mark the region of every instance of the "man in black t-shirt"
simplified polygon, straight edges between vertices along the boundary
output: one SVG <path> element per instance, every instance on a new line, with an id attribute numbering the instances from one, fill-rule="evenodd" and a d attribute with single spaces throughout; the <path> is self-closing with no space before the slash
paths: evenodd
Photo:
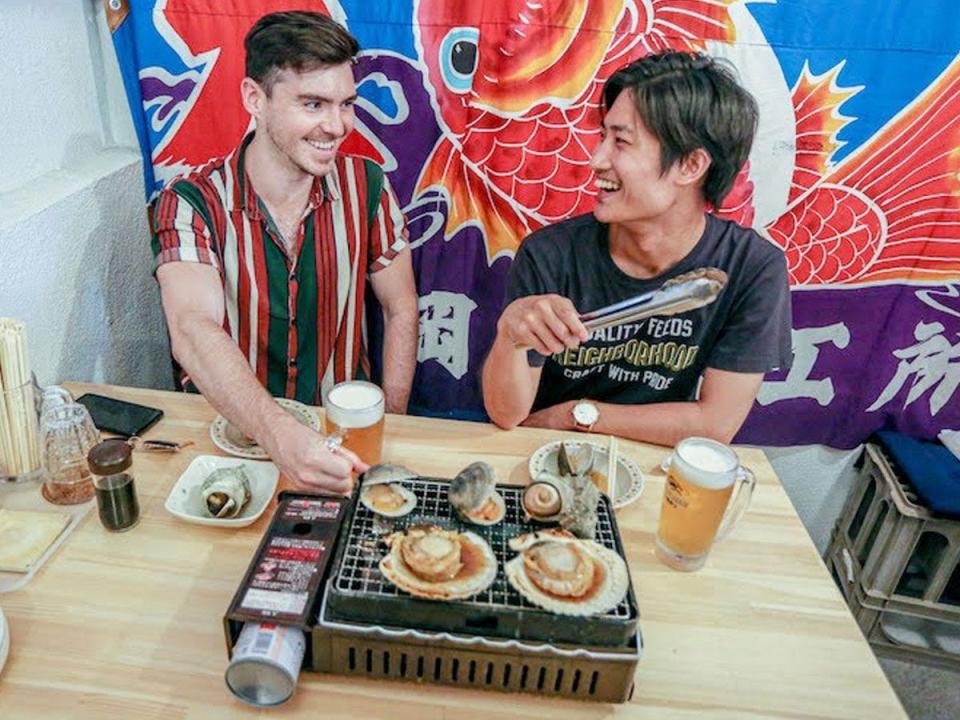
<path id="1" fill-rule="evenodd" d="M 497 335 L 483 371 L 484 404 L 491 418 L 504 428 L 520 424 L 561 429 L 589 430 L 669 445 L 694 434 L 729 442 L 747 416 L 766 371 L 789 367 L 791 311 L 785 261 L 781 251 L 751 230 L 707 213 L 707 206 L 719 207 L 746 161 L 756 129 L 757 111 L 753 98 L 737 84 L 728 68 L 706 55 L 670 52 L 643 58 L 619 70 L 604 84 L 602 139 L 591 160 L 599 195 L 594 213 L 543 228 L 524 240 L 509 273 L 506 307 L 498 323 Z M 658 288 L 670 279 L 702 267 L 716 267 L 728 274 L 729 282 L 712 305 L 672 316 L 656 317 L 588 334 L 578 315 Z"/>

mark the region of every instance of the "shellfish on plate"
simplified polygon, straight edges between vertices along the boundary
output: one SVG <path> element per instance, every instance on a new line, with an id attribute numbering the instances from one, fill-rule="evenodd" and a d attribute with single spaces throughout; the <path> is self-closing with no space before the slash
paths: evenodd
<path id="1" fill-rule="evenodd" d="M 466 598 L 485 590 L 494 582 L 497 572 L 497 563 L 492 549 L 482 538 L 471 532 L 459 532 L 430 525 L 418 525 L 393 533 L 385 539 L 391 551 L 379 562 L 379 569 L 386 579 L 399 588 L 417 597 L 435 600 L 449 600 Z"/>
<path id="2" fill-rule="evenodd" d="M 523 535 L 510 540 L 509 545 L 518 555 L 506 563 L 505 570 L 508 581 L 522 595 L 533 604 L 558 614 L 584 616 L 605 613 L 616 607 L 626 595 L 629 585 L 629 574 L 624 560 L 618 553 L 593 541 L 576 538 L 572 533 L 561 529 L 550 529 Z"/>
<path id="3" fill-rule="evenodd" d="M 504 499 L 496 490 L 496 476 L 493 467 L 484 462 L 475 462 L 462 470 L 450 483 L 448 497 L 450 504 L 465 521 L 480 525 L 494 525 L 504 518 L 506 511 Z"/>
<path id="4" fill-rule="evenodd" d="M 214 470 L 203 482 L 201 486 L 201 496 L 204 503 L 204 508 L 211 518 L 233 518 L 237 516 L 250 500 L 252 495 L 249 479 L 242 465 L 231 467 L 224 467 Z"/>

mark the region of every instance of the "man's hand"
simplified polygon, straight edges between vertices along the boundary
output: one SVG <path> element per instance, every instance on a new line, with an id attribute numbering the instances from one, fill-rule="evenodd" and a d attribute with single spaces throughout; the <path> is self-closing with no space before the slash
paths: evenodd
<path id="1" fill-rule="evenodd" d="M 335 494 L 349 495 L 353 488 L 353 473 L 364 472 L 369 466 L 344 447 L 331 452 L 325 444 L 322 436 L 300 423 L 296 419 L 289 417 L 276 425 L 270 435 L 262 444 L 268 451 L 270 456 L 283 474 L 297 485 L 306 490 L 320 491 Z"/>
<path id="2" fill-rule="evenodd" d="M 497 332 L 513 343 L 514 347 L 531 348 L 543 355 L 551 355 L 562 351 L 566 348 L 575 348 L 588 339 L 589 333 L 579 318 L 577 311 L 570 300 L 559 295 L 551 294 L 519 298 L 508 305 L 501 315 L 497 325 Z"/>
<path id="3" fill-rule="evenodd" d="M 542 409 L 529 415 L 521 424 L 521 426 L 561 430 L 575 430 L 572 413 L 572 409 L 577 401 L 568 401 Z"/>

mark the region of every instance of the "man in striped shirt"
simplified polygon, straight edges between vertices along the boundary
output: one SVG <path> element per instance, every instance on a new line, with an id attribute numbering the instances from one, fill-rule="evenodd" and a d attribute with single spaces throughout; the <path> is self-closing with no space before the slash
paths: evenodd
<path id="1" fill-rule="evenodd" d="M 363 334 L 363 307 L 367 278 L 385 313 L 383 384 L 387 412 L 405 412 L 415 364 L 418 314 L 417 299 L 403 217 L 396 198 L 380 168 L 367 160 L 339 154 L 337 149 L 353 127 L 356 88 L 351 65 L 359 44 L 344 28 L 323 14 L 287 11 L 262 17 L 246 36 L 246 75 L 240 86 L 243 103 L 257 125 L 234 152 L 170 183 L 160 196 L 154 214 L 156 271 L 175 357 L 193 383 L 228 420 L 264 447 L 285 475 L 299 485 L 337 492 L 349 492 L 352 474 L 367 466 L 347 449 L 329 450 L 318 435 L 280 408 L 273 398 L 278 395 L 317 405 L 331 385 L 369 371 Z"/>

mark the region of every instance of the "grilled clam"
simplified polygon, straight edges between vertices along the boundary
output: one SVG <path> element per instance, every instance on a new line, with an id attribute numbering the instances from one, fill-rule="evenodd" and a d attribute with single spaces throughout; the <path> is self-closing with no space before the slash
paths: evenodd
<path id="1" fill-rule="evenodd" d="M 379 484 L 373 484 L 365 483 L 360 494 L 360 502 L 373 512 L 386 517 L 401 517 L 407 515 L 416 507 L 417 499 L 414 493 L 399 483 Z"/>
<path id="2" fill-rule="evenodd" d="M 464 469 L 451 481 L 448 496 L 450 504 L 465 521 L 480 525 L 492 525 L 501 521 L 505 515 L 506 509 L 503 498 L 495 489 L 496 480 L 495 471 L 487 462 L 475 462 Z"/>
<path id="3" fill-rule="evenodd" d="M 491 547 L 481 538 L 472 532 L 459 533 L 434 526 L 420 525 L 396 532 L 385 538 L 391 550 L 380 562 L 379 569 L 387 580 L 410 594 L 427 599 L 446 600 L 467 598 L 489 588 L 497 575 L 497 563 Z"/>
<path id="4" fill-rule="evenodd" d="M 617 553 L 595 542 L 576 538 L 570 532 L 560 529 L 550 529 L 520 536 L 509 541 L 510 547 L 521 554 L 506 563 L 505 572 L 509 582 L 517 591 L 533 604 L 559 614 L 583 616 L 605 613 L 617 606 L 625 596 L 629 585 L 629 576 L 625 562 Z"/>
<path id="5" fill-rule="evenodd" d="M 201 486 L 201 494 L 204 509 L 211 517 L 223 519 L 236 517 L 251 499 L 251 491 L 249 479 L 242 465 L 231 467 L 218 468 L 204 480 Z"/>

